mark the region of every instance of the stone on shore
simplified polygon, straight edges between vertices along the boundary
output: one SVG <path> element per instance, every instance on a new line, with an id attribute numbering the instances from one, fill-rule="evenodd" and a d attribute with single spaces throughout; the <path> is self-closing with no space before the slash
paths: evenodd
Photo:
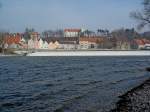
<path id="1" fill-rule="evenodd" d="M 147 80 L 146 82 L 136 88 L 133 89 L 124 95 L 120 97 L 121 99 L 117 104 L 117 105 L 116 109 L 115 109 L 110 112 L 150 112 L 150 80 Z"/>
<path id="2" fill-rule="evenodd" d="M 150 72 L 150 67 L 148 67 L 147 66 L 146 71 Z"/>

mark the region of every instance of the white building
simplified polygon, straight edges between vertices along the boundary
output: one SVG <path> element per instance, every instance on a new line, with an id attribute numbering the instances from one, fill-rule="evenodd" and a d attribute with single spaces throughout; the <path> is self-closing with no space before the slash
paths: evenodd
<path id="1" fill-rule="evenodd" d="M 44 42 L 40 37 L 40 40 L 38 42 L 38 47 L 39 49 L 43 49 L 43 46 Z"/>
<path id="2" fill-rule="evenodd" d="M 64 32 L 64 37 L 78 37 L 81 31 L 81 29 L 65 29 Z"/>
<path id="3" fill-rule="evenodd" d="M 43 49 L 48 49 L 48 45 L 49 45 L 45 40 L 43 43 Z"/>
<path id="4" fill-rule="evenodd" d="M 77 44 L 73 42 L 68 42 L 70 41 L 66 42 L 60 42 L 59 45 L 60 43 L 59 47 L 60 49 L 69 50 L 73 50 L 78 48 Z"/>
<path id="5" fill-rule="evenodd" d="M 145 44 L 145 49 L 150 50 L 150 44 Z"/>
<path id="6" fill-rule="evenodd" d="M 31 39 L 29 40 L 28 41 L 28 48 L 30 49 L 34 49 L 35 47 L 35 42 Z"/>
<path id="7" fill-rule="evenodd" d="M 79 45 L 78 49 L 97 49 L 99 45 L 100 41 L 101 43 L 101 38 L 98 38 L 94 37 L 96 38 L 92 37 L 81 37 L 79 40 Z"/>

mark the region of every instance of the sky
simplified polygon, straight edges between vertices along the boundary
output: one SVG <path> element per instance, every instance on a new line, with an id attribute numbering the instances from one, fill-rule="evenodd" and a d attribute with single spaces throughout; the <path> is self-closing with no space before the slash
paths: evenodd
<path id="1" fill-rule="evenodd" d="M 55 29 L 76 28 L 82 28 L 86 29 L 95 30 L 99 28 L 112 30 L 114 29 L 118 29 L 123 27 L 126 28 L 131 28 L 136 27 L 137 24 L 135 20 L 134 20 L 129 16 L 130 12 L 141 9 L 141 0 L 0 0 L 1 5 L 0 12 L 0 29 L 2 29 L 7 30 L 11 32 L 22 32 L 24 31 L 26 27 L 31 28 L 33 28 L 38 31 L 41 32 L 44 30 Z"/>

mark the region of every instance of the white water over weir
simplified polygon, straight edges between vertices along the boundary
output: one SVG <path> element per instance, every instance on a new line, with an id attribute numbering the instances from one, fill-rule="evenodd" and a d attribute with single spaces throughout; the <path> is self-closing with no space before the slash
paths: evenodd
<path id="1" fill-rule="evenodd" d="M 40 52 L 30 53 L 26 55 L 28 56 L 150 56 L 150 51 L 50 51 L 48 52 Z"/>

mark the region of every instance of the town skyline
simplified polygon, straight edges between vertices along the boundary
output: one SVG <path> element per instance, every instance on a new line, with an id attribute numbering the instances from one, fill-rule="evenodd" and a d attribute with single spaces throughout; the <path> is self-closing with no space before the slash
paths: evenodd
<path id="1" fill-rule="evenodd" d="M 41 32 L 44 30 L 50 30 L 48 29 L 56 30 L 54 29 L 76 28 L 81 28 L 93 30 L 95 31 L 100 28 L 102 29 L 106 29 L 111 30 L 123 28 L 136 28 L 137 23 L 135 20 L 131 19 L 129 15 L 131 11 L 133 11 L 137 9 L 141 6 L 141 1 L 135 0 L 125 0 L 127 1 L 112 0 L 108 2 L 104 0 L 92 0 L 94 1 L 87 0 L 87 2 L 86 3 L 80 0 L 74 1 L 70 1 L 66 0 L 62 1 L 56 0 L 45 0 L 44 2 L 39 0 L 34 1 L 25 0 L 21 1 L 17 0 L 12 1 L 10 0 L 1 0 L 1 2 L 2 6 L 0 11 L 1 13 L 1 20 L 0 22 L 1 28 L 10 32 L 23 32 L 27 27 L 30 28 L 35 28 L 36 31 Z"/>

